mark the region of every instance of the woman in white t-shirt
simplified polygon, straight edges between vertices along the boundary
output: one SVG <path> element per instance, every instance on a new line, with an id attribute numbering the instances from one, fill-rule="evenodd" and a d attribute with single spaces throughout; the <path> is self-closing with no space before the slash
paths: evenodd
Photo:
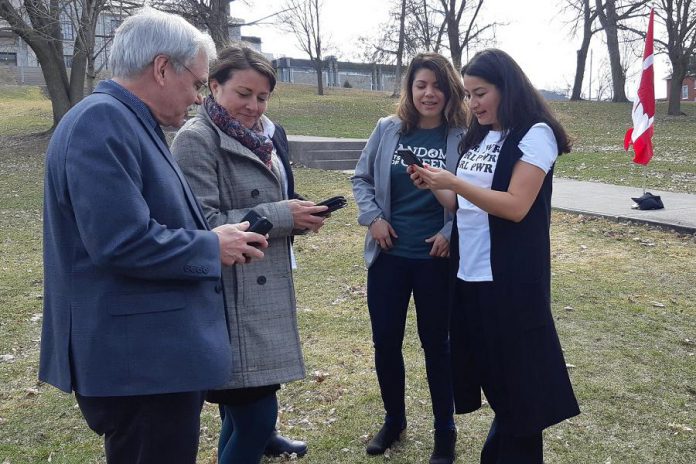
<path id="1" fill-rule="evenodd" d="M 462 70 L 465 92 L 470 111 L 467 132 L 459 148 L 460 156 L 456 174 L 429 166 L 409 169 L 413 181 L 418 187 L 432 190 L 444 207 L 457 213 L 451 240 L 452 276 L 456 276 L 455 296 L 451 314 L 451 340 L 454 393 L 457 413 L 471 412 L 481 406 L 481 387 L 496 415 L 481 454 L 482 464 L 542 464 L 543 460 L 542 429 L 580 413 L 569 379 L 550 309 L 550 247 L 549 232 L 553 167 L 558 154 L 570 152 L 571 145 L 568 135 L 515 61 L 502 50 L 489 49 L 478 53 Z"/>

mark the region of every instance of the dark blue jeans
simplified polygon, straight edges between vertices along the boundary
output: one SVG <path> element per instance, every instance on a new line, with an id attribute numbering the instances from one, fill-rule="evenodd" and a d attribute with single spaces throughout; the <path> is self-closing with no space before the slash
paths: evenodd
<path id="1" fill-rule="evenodd" d="M 218 449 L 218 464 L 256 464 L 260 462 L 267 442 L 275 428 L 278 410 L 277 395 L 273 392 L 251 403 L 235 405 L 220 405 L 222 420 Z"/>
<path id="2" fill-rule="evenodd" d="M 425 356 L 425 363 L 434 416 L 435 430 L 454 429 L 448 321 L 448 261 L 440 258 L 424 259 L 410 259 L 382 253 L 368 270 L 367 285 L 367 298 L 372 328 L 376 370 L 386 414 L 385 423 L 401 427 L 406 426 L 405 397 L 405 371 L 402 349 L 408 305 L 412 294 L 415 302 L 418 333 Z"/>

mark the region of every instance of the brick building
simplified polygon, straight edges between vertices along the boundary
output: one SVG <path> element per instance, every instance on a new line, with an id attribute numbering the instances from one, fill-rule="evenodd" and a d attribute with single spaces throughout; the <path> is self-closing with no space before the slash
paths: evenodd
<path id="1" fill-rule="evenodd" d="M 681 97 L 680 97 L 682 101 L 696 101 L 696 74 L 688 74 L 682 82 L 681 91 Z M 667 95 L 667 100 L 670 96 L 670 87 L 672 78 L 670 77 L 666 79 Z"/>

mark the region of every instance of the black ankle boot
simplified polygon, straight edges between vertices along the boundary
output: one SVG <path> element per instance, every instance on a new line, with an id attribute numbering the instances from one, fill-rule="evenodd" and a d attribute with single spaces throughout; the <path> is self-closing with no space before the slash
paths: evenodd
<path id="1" fill-rule="evenodd" d="M 272 433 L 272 434 L 267 443 L 264 451 L 264 455 L 272 457 L 276 457 L 284 455 L 292 455 L 293 453 L 300 457 L 304 456 L 307 452 L 308 448 L 307 443 L 302 441 L 294 440 L 287 438 L 279 434 L 277 430 Z"/>
<path id="2" fill-rule="evenodd" d="M 434 438 L 434 448 L 428 464 L 452 464 L 455 459 L 455 449 L 457 434 L 457 430 L 445 430 L 443 431 L 435 431 Z"/>
<path id="3" fill-rule="evenodd" d="M 376 435 L 371 439 L 366 448 L 367 455 L 375 455 L 384 454 L 385 451 L 393 445 L 393 443 L 400 440 L 402 432 L 405 430 L 406 426 L 401 427 L 388 425 L 385 423 Z"/>

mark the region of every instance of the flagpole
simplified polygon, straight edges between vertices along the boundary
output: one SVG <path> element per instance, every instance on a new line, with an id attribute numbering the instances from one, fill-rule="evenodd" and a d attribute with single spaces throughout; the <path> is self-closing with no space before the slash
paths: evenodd
<path id="1" fill-rule="evenodd" d="M 653 38 L 654 11 L 651 7 L 642 62 L 642 71 L 636 98 L 633 103 L 631 115 L 634 127 L 627 129 L 624 140 L 624 149 L 628 150 L 629 146 L 633 145 L 634 153 L 633 163 L 643 164 L 643 195 L 646 195 L 647 177 L 647 165 L 653 155 L 652 137 L 654 132 L 655 102 L 654 89 Z"/>

